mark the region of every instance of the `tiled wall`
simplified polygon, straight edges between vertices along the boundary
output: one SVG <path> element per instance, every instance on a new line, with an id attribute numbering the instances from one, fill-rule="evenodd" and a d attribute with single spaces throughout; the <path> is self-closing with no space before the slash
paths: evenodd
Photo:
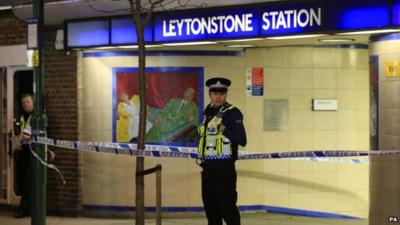
<path id="1" fill-rule="evenodd" d="M 356 150 L 369 148 L 369 130 L 368 53 L 367 49 L 294 47 L 247 50 L 244 56 L 183 56 L 147 57 L 147 66 L 204 66 L 206 79 L 213 76 L 225 76 L 233 81 L 228 97 L 229 101 L 239 107 L 244 113 L 249 145 L 243 150 L 263 152 L 272 152 L 323 149 L 331 150 L 340 149 Z M 337 213 L 361 217 L 368 217 L 368 165 L 341 164 L 330 162 L 318 162 L 283 160 L 237 161 L 238 179 L 239 205 L 267 205 Z M 112 105 L 111 68 L 116 67 L 135 67 L 137 57 L 108 57 L 94 58 L 83 58 L 83 105 L 80 116 L 83 116 L 82 133 L 83 140 L 112 141 Z M 83 205 L 134 205 L 134 178 L 135 162 L 134 158 L 89 153 L 85 153 L 83 159 Z M 199 168 L 193 160 L 179 159 L 146 159 L 146 166 L 150 167 L 157 163 L 163 164 L 163 206 L 201 206 Z M 288 130 L 283 132 L 263 132 L 263 99 L 289 99 Z M 245 68 L 250 66 L 264 67 L 265 75 L 265 90 L 264 97 L 248 97 L 245 93 Z M 339 110 L 334 112 L 312 112 L 311 107 L 312 98 L 327 98 L 338 99 Z M 146 182 L 146 205 L 150 206 L 154 205 L 154 177 L 147 177 Z M 204 100 L 208 101 L 208 95 L 206 91 Z"/>
<path id="2" fill-rule="evenodd" d="M 275 49 L 256 50 L 248 52 L 249 58 L 260 59 L 249 65 L 264 66 L 266 89 L 265 98 L 289 99 L 289 114 L 288 131 L 282 132 L 262 132 L 261 128 L 252 131 L 254 135 L 264 142 L 250 142 L 249 149 L 263 149 L 268 152 L 320 149 L 333 150 L 339 149 L 354 150 L 369 150 L 369 89 L 368 66 L 368 53 L 366 49 L 316 48 L 273 48 Z M 263 192 L 266 205 L 270 205 L 328 212 L 364 217 L 368 216 L 368 165 L 358 165 L 284 160 L 265 160 L 262 174 L 258 168 L 251 169 L 254 177 L 247 179 L 249 183 L 247 192 L 253 193 L 257 191 L 253 184 L 264 187 Z M 339 110 L 334 112 L 312 112 L 311 107 L 312 98 L 326 98 L 337 99 Z M 247 108 L 248 115 L 259 115 L 254 117 L 249 116 L 247 122 L 256 126 L 262 114 L 262 108 L 261 101 L 251 97 L 246 100 L 247 105 L 257 100 L 258 109 Z M 251 162 L 246 162 L 247 166 L 241 167 L 245 170 L 250 167 Z"/>

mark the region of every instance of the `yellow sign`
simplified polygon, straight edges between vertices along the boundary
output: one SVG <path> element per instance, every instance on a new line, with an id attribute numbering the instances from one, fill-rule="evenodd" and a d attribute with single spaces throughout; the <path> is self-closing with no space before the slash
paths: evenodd
<path id="1" fill-rule="evenodd" d="M 39 65 L 39 52 L 38 50 L 34 50 L 32 56 L 32 66 L 34 67 L 38 67 Z"/>
<path id="2" fill-rule="evenodd" d="M 400 77 L 400 61 L 387 61 L 385 64 L 385 77 Z"/>

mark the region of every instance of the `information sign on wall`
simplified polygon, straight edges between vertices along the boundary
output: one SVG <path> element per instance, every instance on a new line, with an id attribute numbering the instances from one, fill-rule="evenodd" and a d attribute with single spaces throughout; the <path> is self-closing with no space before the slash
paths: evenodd
<path id="1" fill-rule="evenodd" d="M 400 61 L 387 61 L 385 64 L 385 77 L 400 77 Z"/>
<path id="2" fill-rule="evenodd" d="M 263 96 L 264 94 L 264 68 L 260 67 L 252 67 L 246 69 L 246 91 L 248 96 Z"/>

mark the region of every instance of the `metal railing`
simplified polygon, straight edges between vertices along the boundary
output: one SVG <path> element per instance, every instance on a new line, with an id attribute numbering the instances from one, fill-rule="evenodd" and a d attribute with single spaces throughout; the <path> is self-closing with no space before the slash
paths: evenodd
<path id="1" fill-rule="evenodd" d="M 161 225 L 161 176 L 162 166 L 159 164 L 158 163 L 155 167 L 141 171 L 136 172 L 136 177 L 140 176 L 144 176 L 149 174 L 156 173 L 156 218 L 155 216 L 156 221 L 156 225 Z"/>

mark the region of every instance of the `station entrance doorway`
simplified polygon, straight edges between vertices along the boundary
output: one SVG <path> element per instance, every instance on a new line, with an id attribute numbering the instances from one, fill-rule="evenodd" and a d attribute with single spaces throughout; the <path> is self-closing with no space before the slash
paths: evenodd
<path id="1" fill-rule="evenodd" d="M 0 204 L 9 204 L 13 205 L 18 204 L 19 197 L 17 196 L 15 184 L 16 176 L 15 177 L 16 166 L 13 152 L 18 141 L 18 137 L 20 130 L 18 122 L 19 116 L 22 112 L 22 107 L 20 101 L 21 95 L 25 93 L 33 94 L 33 72 L 31 68 L 21 67 L 5 66 L 7 67 L 0 67 L 0 121 L 1 125 L 0 144 Z"/>

